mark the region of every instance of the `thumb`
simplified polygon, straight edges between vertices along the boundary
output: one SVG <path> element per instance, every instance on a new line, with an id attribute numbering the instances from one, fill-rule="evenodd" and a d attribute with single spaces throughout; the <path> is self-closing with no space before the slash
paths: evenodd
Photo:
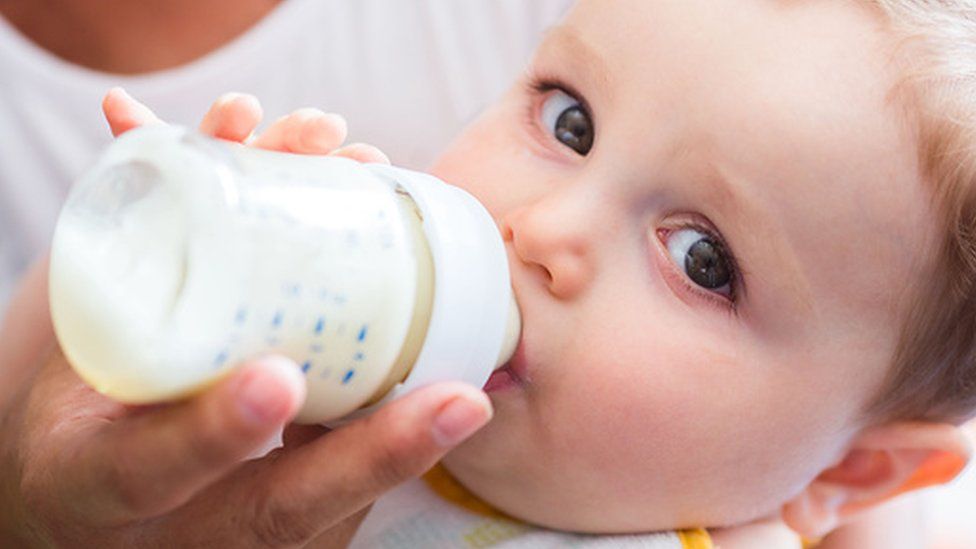
<path id="1" fill-rule="evenodd" d="M 457 382 L 444 382 L 418 389 L 388 404 L 371 416 L 360 419 L 328 433 L 313 441 L 278 455 L 273 463 L 234 488 L 241 505 L 225 505 L 226 512 L 217 528 L 233 528 L 253 541 L 275 545 L 304 542 L 361 510 L 391 488 L 428 470 L 451 449 L 486 424 L 492 416 L 492 408 L 487 395 L 475 387 Z M 250 507 L 249 532 L 240 532 L 240 509 Z"/>
<path id="2" fill-rule="evenodd" d="M 189 400 L 124 418 L 103 431 L 96 445 L 93 440 L 83 458 L 75 461 L 79 478 L 86 478 L 91 485 L 87 493 L 98 499 L 105 512 L 128 517 L 144 517 L 159 514 L 182 504 L 200 490 L 232 469 L 294 416 L 304 398 L 304 380 L 294 363 L 282 357 L 266 356 L 246 363 L 224 380 Z M 102 479 L 113 479 L 106 484 Z"/>

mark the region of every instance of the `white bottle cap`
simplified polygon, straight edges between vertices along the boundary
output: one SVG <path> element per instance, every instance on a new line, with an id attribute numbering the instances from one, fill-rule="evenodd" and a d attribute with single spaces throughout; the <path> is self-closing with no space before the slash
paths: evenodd
<path id="1" fill-rule="evenodd" d="M 507 359 L 501 354 L 513 352 L 518 338 L 519 313 L 514 307 L 507 257 L 503 241 L 496 225 L 488 211 L 470 193 L 425 174 L 378 164 L 369 164 L 368 169 L 399 185 L 410 194 L 422 214 L 424 231 L 434 264 L 434 290 L 430 321 L 425 340 L 414 366 L 404 381 L 394 386 L 382 400 L 347 417 L 349 419 L 370 413 L 387 402 L 417 387 L 444 380 L 460 380 L 482 388 L 494 369 Z"/>

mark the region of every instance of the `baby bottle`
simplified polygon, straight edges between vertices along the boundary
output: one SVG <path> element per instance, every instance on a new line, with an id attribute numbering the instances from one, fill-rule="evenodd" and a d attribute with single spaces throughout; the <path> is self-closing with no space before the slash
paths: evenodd
<path id="1" fill-rule="evenodd" d="M 58 339 L 68 360 L 83 379 L 101 393 L 125 403 L 151 403 L 184 397 L 218 380 L 242 360 L 265 351 L 285 354 L 300 364 L 307 383 L 307 399 L 296 421 L 313 424 L 341 418 L 426 383 L 454 378 L 480 386 L 515 351 L 521 323 L 511 290 L 505 247 L 491 216 L 472 196 L 429 175 L 378 164 L 362 164 L 343 158 L 295 155 L 251 149 L 172 126 L 135 129 L 118 138 L 73 189 L 61 213 L 53 241 L 50 272 L 51 313 Z"/>

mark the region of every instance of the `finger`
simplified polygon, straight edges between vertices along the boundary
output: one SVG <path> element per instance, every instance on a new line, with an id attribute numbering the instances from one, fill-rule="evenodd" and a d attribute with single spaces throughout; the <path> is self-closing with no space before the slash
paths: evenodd
<path id="1" fill-rule="evenodd" d="M 336 150 L 331 155 L 348 158 L 365 163 L 378 163 L 390 165 L 390 161 L 386 154 L 374 146 L 362 143 L 353 143 Z"/>
<path id="2" fill-rule="evenodd" d="M 438 461 L 448 451 L 487 423 L 492 414 L 490 402 L 485 394 L 472 386 L 456 382 L 444 382 L 415 391 L 387 405 L 371 416 L 346 425 L 302 446 L 278 455 L 274 463 L 246 480 L 234 484 L 240 493 L 231 498 L 251 507 L 252 516 L 244 521 L 252 528 L 249 534 L 262 543 L 285 544 L 310 539 L 372 503 L 376 498 L 405 480 L 421 475 Z M 227 516 L 221 522 L 227 524 L 241 524 L 240 517 Z M 238 513 L 241 506 L 228 506 Z"/>
<path id="3" fill-rule="evenodd" d="M 347 124 L 344 118 L 339 115 L 310 108 L 298 110 L 277 120 L 262 134 L 250 143 L 252 146 L 272 150 L 302 154 L 328 154 L 341 145 L 347 134 Z"/>
<path id="4" fill-rule="evenodd" d="M 103 99 L 102 106 L 103 112 L 113 135 L 116 137 L 134 128 L 146 125 L 162 124 L 161 120 L 146 106 L 134 99 L 122 87 L 114 87 L 108 91 Z"/>
<path id="5" fill-rule="evenodd" d="M 259 447 L 296 414 L 304 398 L 305 382 L 294 362 L 278 357 L 265 357 L 246 364 L 217 385 L 191 400 L 156 411 L 149 411 L 113 424 L 94 440 L 77 464 L 77 474 L 88 479 L 90 492 L 103 498 L 92 503 L 94 516 L 125 518 L 154 516 L 183 504 L 196 492 L 227 472 Z"/>
<path id="6" fill-rule="evenodd" d="M 285 448 L 289 448 L 301 446 L 316 439 L 330 431 L 327 427 L 316 425 L 292 424 L 285 428 L 282 437 L 282 443 Z"/>
<path id="7" fill-rule="evenodd" d="M 3 372 L 3 383 L 0 383 L 0 410 L 4 409 L 6 402 L 25 386 L 37 373 L 37 363 L 41 354 L 54 344 L 55 338 L 49 312 L 48 293 L 48 279 L 49 255 L 45 254 L 43 258 L 37 261 L 22 279 L 17 290 L 11 297 L 8 308 L 0 322 L 0 368 Z"/>
<path id="8" fill-rule="evenodd" d="M 216 100 L 205 115 L 199 127 L 202 133 L 230 141 L 243 142 L 249 137 L 260 122 L 263 115 L 263 110 L 257 98 L 252 95 L 233 92 L 222 95 Z"/>
<path id="9" fill-rule="evenodd" d="M 314 548 L 329 548 L 348 547 L 363 521 L 371 509 L 371 505 L 368 506 L 350 516 L 317 536 L 308 543 L 305 547 Z"/>

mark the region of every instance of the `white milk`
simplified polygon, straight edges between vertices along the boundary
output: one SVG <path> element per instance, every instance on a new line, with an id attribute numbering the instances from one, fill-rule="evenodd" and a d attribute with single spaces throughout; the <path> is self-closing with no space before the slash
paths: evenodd
<path id="1" fill-rule="evenodd" d="M 518 316 L 511 296 L 504 247 L 489 214 L 468 194 L 425 175 L 386 166 L 364 165 L 340 158 L 299 156 L 249 149 L 172 127 L 136 129 L 117 140 L 72 192 L 58 222 L 53 245 L 50 274 L 52 319 L 64 352 L 80 376 L 100 392 L 126 403 L 150 403 L 185 397 L 219 379 L 241 361 L 262 351 L 284 353 L 302 366 L 309 394 L 298 421 L 325 422 L 420 384 L 443 379 L 462 379 L 481 386 L 493 368 L 507 360 L 518 340 Z"/>

